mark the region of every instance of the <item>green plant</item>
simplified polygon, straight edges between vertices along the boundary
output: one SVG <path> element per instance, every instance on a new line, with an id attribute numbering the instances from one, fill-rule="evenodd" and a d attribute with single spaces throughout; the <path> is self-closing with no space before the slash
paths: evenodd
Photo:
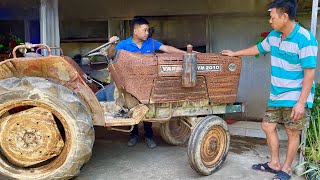
<path id="1" fill-rule="evenodd" d="M 256 43 L 257 44 L 261 43 L 268 35 L 270 32 L 262 32 Z M 260 54 L 258 54 L 254 56 L 257 58 L 259 58 Z"/>
<path id="2" fill-rule="evenodd" d="M 306 167 L 306 171 L 301 174 L 302 175 L 306 175 L 308 180 L 309 179 L 314 180 L 319 180 L 320 178 L 320 84 L 316 84 L 316 89 L 313 107 L 312 110 L 310 124 L 308 131 L 306 133 L 306 137 L 305 158 L 305 162 L 297 166 L 302 166 Z"/>
<path id="3" fill-rule="evenodd" d="M 0 53 L 10 53 L 14 47 L 22 43 L 23 43 L 23 40 L 22 39 L 15 36 L 11 34 L 7 34 L 9 33 L 1 34 L 0 32 Z"/>
<path id="4" fill-rule="evenodd" d="M 309 175 L 313 176 L 308 178 L 311 179 L 320 179 L 320 110 L 318 107 L 316 110 L 317 117 L 312 116 L 310 123 L 310 126 L 308 130 L 307 137 L 307 145 L 305 150 L 306 154 L 305 160 L 306 160 L 307 169 L 306 174 L 308 173 Z"/>
<path id="5" fill-rule="evenodd" d="M 316 86 L 315 90 L 316 88 L 314 99 L 312 110 L 312 116 L 315 118 L 317 115 L 317 109 L 320 109 L 320 83 L 317 83 Z"/>

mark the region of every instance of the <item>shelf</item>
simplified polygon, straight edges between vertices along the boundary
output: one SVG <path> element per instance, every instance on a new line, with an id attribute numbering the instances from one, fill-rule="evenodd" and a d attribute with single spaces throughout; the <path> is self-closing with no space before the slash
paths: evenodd
<path id="1" fill-rule="evenodd" d="M 80 39 L 73 38 L 75 39 L 71 38 L 69 39 L 62 39 L 60 40 L 62 44 L 63 43 L 105 43 L 109 41 L 109 39 L 107 38 L 78 38 Z"/>

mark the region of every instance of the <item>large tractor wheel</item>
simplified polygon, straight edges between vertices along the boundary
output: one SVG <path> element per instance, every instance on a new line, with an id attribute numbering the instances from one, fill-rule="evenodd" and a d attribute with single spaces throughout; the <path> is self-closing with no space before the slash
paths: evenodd
<path id="1" fill-rule="evenodd" d="M 227 125 L 224 120 L 217 116 L 208 116 L 199 121 L 193 130 L 190 137 L 188 145 L 188 155 L 189 163 L 194 170 L 203 175 L 209 175 L 215 172 L 220 169 L 226 158 L 229 150 L 230 140 L 230 135 L 227 128 Z"/>
<path id="2" fill-rule="evenodd" d="M 69 89 L 56 83 L 42 78 L 30 77 L 22 78 L 11 78 L 0 80 L 0 144 L 1 148 L 0 163 L 0 173 L 6 176 L 16 179 L 30 179 L 34 180 L 43 179 L 69 179 L 78 174 L 83 164 L 89 160 L 92 153 L 92 148 L 94 141 L 94 131 L 91 116 L 86 107 L 75 93 Z"/>
<path id="3" fill-rule="evenodd" d="M 176 117 L 178 118 L 173 118 L 170 120 L 160 125 L 160 132 L 162 137 L 168 144 L 175 145 L 181 145 L 185 144 L 188 140 L 190 136 L 191 132 L 190 127 L 188 127 L 184 121 L 183 117 Z"/>

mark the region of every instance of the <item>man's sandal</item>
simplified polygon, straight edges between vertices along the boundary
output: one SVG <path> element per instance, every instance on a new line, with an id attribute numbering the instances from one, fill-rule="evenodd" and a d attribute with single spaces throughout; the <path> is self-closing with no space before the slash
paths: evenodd
<path id="1" fill-rule="evenodd" d="M 279 171 L 273 178 L 273 180 L 287 180 L 291 179 L 291 176 L 287 173 L 283 171 Z"/>
<path id="2" fill-rule="evenodd" d="M 280 171 L 276 170 L 275 170 L 269 167 L 267 163 L 263 163 L 259 164 L 254 164 L 252 167 L 252 169 L 261 171 L 265 172 L 269 172 L 275 174 L 276 174 Z M 261 169 L 262 166 L 264 169 Z"/>

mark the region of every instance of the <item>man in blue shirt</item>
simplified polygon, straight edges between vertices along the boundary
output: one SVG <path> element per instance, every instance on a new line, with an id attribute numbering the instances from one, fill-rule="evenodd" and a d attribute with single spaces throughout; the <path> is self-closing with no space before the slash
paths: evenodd
<path id="1" fill-rule="evenodd" d="M 255 55 L 261 53 L 265 54 L 270 52 L 271 58 L 271 76 L 270 95 L 268 103 L 268 107 L 263 119 L 262 128 L 266 134 L 268 144 L 271 156 L 271 162 L 253 165 L 252 169 L 276 173 L 274 180 L 282 179 L 290 179 L 291 166 L 299 146 L 299 139 L 300 131 L 305 127 L 306 123 L 310 118 L 310 108 L 312 108 L 315 90 L 314 78 L 317 59 L 318 44 L 316 38 L 307 30 L 294 21 L 296 14 L 296 1 L 292 0 L 274 0 L 270 6 L 270 18 L 269 22 L 274 30 L 270 32 L 266 39 L 257 45 L 246 49 L 234 52 L 229 50 L 224 50 L 220 53 L 230 56 L 246 56 Z M 288 137 L 287 151 L 286 160 L 281 167 L 279 156 L 279 142 L 276 127 L 278 123 L 284 123 Z"/>
<path id="2" fill-rule="evenodd" d="M 184 53 L 186 52 L 171 46 L 165 45 L 160 42 L 149 37 L 149 22 L 145 19 L 140 17 L 136 17 L 132 19 L 131 25 L 132 35 L 130 38 L 121 41 L 116 45 L 115 50 L 123 50 L 145 54 L 150 54 L 155 53 L 156 50 L 159 50 L 163 52 L 170 53 Z M 145 136 L 146 143 L 149 148 L 155 148 L 156 144 L 153 137 L 152 124 L 151 122 L 143 122 L 144 126 Z M 134 146 L 138 143 L 139 139 L 138 125 L 135 125 L 130 135 L 130 139 L 128 142 L 128 146 Z M 109 57 L 114 58 L 114 52 L 109 51 Z M 119 37 L 114 36 L 108 41 L 115 41 Z M 127 107 L 130 108 L 132 107 Z"/>

